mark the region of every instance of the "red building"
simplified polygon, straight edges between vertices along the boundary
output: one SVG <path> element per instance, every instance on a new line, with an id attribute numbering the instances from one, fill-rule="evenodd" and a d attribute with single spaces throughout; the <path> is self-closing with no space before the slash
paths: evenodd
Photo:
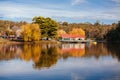
<path id="1" fill-rule="evenodd" d="M 78 41 L 78 42 L 82 40 L 85 40 L 85 36 L 83 35 L 78 35 L 66 34 L 62 34 L 60 37 L 60 41 Z"/>

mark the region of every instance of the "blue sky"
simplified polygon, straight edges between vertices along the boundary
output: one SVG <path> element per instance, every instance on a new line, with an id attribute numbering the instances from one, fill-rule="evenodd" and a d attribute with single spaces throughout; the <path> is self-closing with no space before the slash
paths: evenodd
<path id="1" fill-rule="evenodd" d="M 71 23 L 89 22 L 93 23 L 97 21 L 95 20 L 99 20 L 102 23 L 109 23 L 118 22 L 116 21 L 120 20 L 120 0 L 0 0 L 0 19 L 2 20 L 6 20 L 21 21 L 27 21 L 31 22 L 32 18 L 35 16 L 39 16 L 50 17 L 58 21 L 64 22 L 62 21 L 67 21 Z"/>

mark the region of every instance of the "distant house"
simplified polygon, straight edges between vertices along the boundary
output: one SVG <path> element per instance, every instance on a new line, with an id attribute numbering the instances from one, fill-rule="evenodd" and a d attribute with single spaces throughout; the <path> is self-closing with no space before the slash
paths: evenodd
<path id="1" fill-rule="evenodd" d="M 75 42 L 75 41 L 79 41 L 78 42 L 82 40 L 85 40 L 85 36 L 83 35 L 78 35 L 66 34 L 62 34 L 61 36 L 60 34 L 60 39 L 58 40 L 63 41 L 70 41 L 68 42 L 72 41 Z"/>
<path id="2" fill-rule="evenodd" d="M 15 26 L 11 27 L 12 28 L 8 27 L 8 29 L 10 32 L 14 32 L 13 33 L 8 35 L 9 38 L 12 39 L 21 39 L 22 37 L 22 31 L 23 31 L 21 27 Z"/>
<path id="3" fill-rule="evenodd" d="M 22 29 L 18 29 L 17 31 L 16 29 L 16 36 L 17 38 L 21 38 L 22 36 Z"/>

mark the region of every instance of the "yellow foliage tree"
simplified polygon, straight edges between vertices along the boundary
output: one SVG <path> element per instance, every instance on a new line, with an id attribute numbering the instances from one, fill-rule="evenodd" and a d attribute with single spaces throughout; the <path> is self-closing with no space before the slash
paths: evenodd
<path id="1" fill-rule="evenodd" d="M 58 37 L 63 34 L 67 34 L 66 33 L 65 31 L 61 29 L 62 30 L 58 30 Z"/>
<path id="2" fill-rule="evenodd" d="M 40 31 L 39 25 L 37 24 L 25 24 L 27 25 L 23 25 L 23 37 L 24 41 L 39 41 L 41 36 Z"/>
<path id="3" fill-rule="evenodd" d="M 85 37 L 85 31 L 83 29 L 79 28 L 74 28 L 73 30 L 69 32 L 69 34 L 80 35 L 84 35 Z"/>
<path id="4" fill-rule="evenodd" d="M 32 34 L 32 40 L 35 41 L 39 41 L 41 36 L 40 33 L 40 29 L 38 24 L 31 24 Z"/>
<path id="5" fill-rule="evenodd" d="M 31 35 L 32 32 L 30 26 L 30 24 L 25 24 L 27 25 L 23 25 L 23 37 L 24 41 L 32 41 L 30 40 L 31 38 L 30 39 Z"/>

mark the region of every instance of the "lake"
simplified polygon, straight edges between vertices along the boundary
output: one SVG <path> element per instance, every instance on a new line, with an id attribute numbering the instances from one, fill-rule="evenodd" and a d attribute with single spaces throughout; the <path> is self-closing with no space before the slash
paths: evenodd
<path id="1" fill-rule="evenodd" d="M 82 43 L 76 44 L 78 43 L 73 43 L 53 44 L 5 44 L 1 43 L 0 46 L 0 80 L 120 80 L 120 45 L 118 44 L 113 44 L 99 43 L 96 45 L 85 43 L 87 44 Z"/>

